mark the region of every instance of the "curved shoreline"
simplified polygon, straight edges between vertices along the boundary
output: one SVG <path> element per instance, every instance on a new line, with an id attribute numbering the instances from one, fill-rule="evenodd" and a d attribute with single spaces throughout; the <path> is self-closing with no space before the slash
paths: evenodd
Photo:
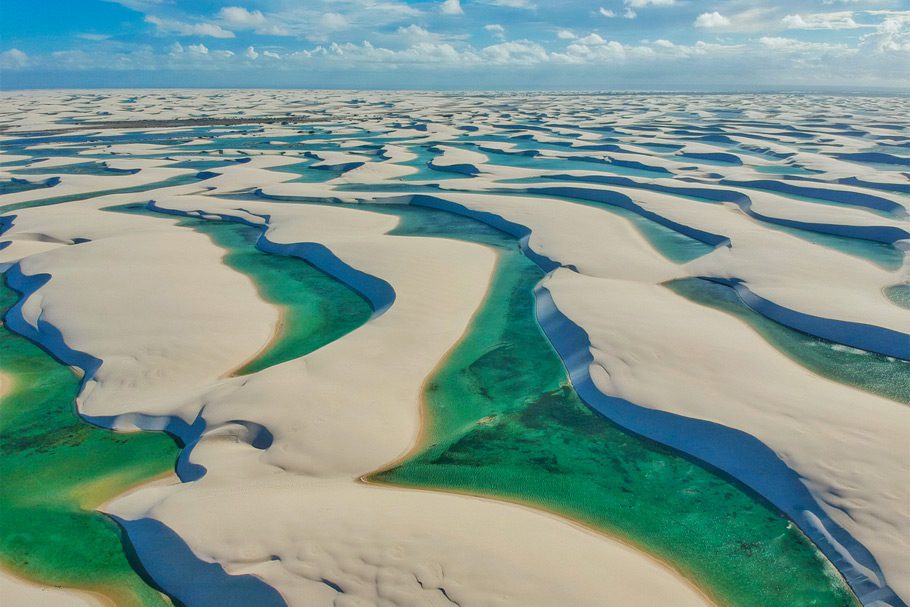
<path id="1" fill-rule="evenodd" d="M 811 510 L 814 516 L 828 524 L 828 532 L 838 539 L 835 545 L 801 516 L 803 510 L 815 501 L 801 482 L 797 473 L 788 467 L 766 446 L 749 434 L 705 421 L 649 409 L 603 394 L 594 386 L 583 360 L 590 359 L 586 340 L 572 345 L 563 335 L 584 335 L 583 331 L 557 310 L 545 287 L 539 286 L 535 293 L 538 311 L 538 323 L 563 362 L 580 397 L 593 409 L 629 431 L 673 448 L 743 483 L 785 513 L 837 568 L 857 594 L 869 601 L 885 597 L 901 601 L 887 586 L 882 589 L 868 582 L 866 576 L 841 554 L 841 546 L 848 545 L 883 580 L 883 575 L 874 558 L 861 544 L 836 524 L 816 505 Z M 530 230 L 492 213 L 475 211 L 448 201 L 426 197 L 432 200 L 434 208 L 460 214 L 482 222 L 526 241 Z M 756 470 L 754 474 L 743 469 L 740 460 L 743 443 L 753 445 L 750 449 L 753 459 L 747 469 Z M 542 269 L 547 272 L 560 265 L 548 258 L 534 254 L 528 258 L 540 265 L 535 256 L 543 259 Z M 779 470 L 776 479 L 786 479 L 786 488 L 782 492 L 775 479 L 768 479 L 763 470 Z M 735 448 L 726 452 L 717 445 L 732 441 Z M 626 415 L 619 414 L 615 406 L 621 402 Z M 689 427 L 686 432 L 679 432 L 680 423 Z"/>
<path id="2" fill-rule="evenodd" d="M 619 544 L 655 563 L 714 607 L 723 607 L 724 603 L 711 596 L 705 589 L 695 584 L 693 580 L 672 564 L 628 539 L 589 524 L 555 510 L 551 510 L 530 500 L 524 501 L 506 496 L 465 491 L 457 488 L 450 488 L 442 486 L 436 487 L 425 485 L 404 485 L 371 480 L 370 477 L 405 460 L 413 452 L 409 451 L 388 465 L 388 466 L 362 476 L 356 481 L 364 485 L 387 488 L 392 487 L 400 490 L 458 495 L 488 502 L 507 504 L 527 510 L 536 514 L 550 517 L 590 534 L 598 536 Z M 421 406 L 421 416 L 426 408 Z M 425 428 L 421 424 L 421 432 Z M 415 444 L 415 450 L 420 444 Z"/>
<path id="3" fill-rule="evenodd" d="M 374 476 L 398 466 L 419 453 L 428 439 L 429 421 L 432 412 L 426 397 L 428 387 L 437 373 L 447 365 L 453 352 L 459 348 L 464 337 L 469 334 L 476 319 L 480 315 L 487 297 L 489 297 L 495 274 L 491 274 L 484 297 L 484 301 L 475 311 L 466 329 L 427 376 L 420 388 L 419 431 L 412 443 L 401 455 L 378 468 L 359 477 L 356 481 L 368 486 L 393 487 L 408 491 L 421 491 L 445 493 L 465 496 L 487 501 L 506 503 L 555 518 L 570 525 L 625 546 L 659 565 L 714 606 L 721 607 L 723 603 L 719 602 L 669 561 L 661 558 L 652 552 L 628 539 L 570 516 L 557 510 L 551 510 L 530 500 L 520 500 L 508 496 L 467 491 L 456 488 L 441 486 L 435 487 L 423 485 L 404 485 L 372 480 Z M 497 247 L 482 245 L 490 249 L 496 256 L 497 267 L 502 255 Z M 528 239 L 524 236 L 522 244 Z"/>

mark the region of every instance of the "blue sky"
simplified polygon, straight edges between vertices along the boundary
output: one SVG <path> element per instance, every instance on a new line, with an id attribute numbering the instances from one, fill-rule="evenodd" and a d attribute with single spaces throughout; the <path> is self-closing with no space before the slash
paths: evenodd
<path id="1" fill-rule="evenodd" d="M 198 0 L 2 0 L 0 7 L 0 88 L 160 86 L 475 89 L 676 90 L 744 90 L 769 87 L 910 88 L 910 0 Z"/>

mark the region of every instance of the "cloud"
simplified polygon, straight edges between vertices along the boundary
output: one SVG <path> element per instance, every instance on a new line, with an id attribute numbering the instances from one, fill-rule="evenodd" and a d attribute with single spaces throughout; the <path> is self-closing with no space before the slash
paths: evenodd
<path id="1" fill-rule="evenodd" d="M 329 32 L 344 30 L 349 26 L 349 22 L 345 16 L 336 12 L 328 12 L 323 14 L 319 21 L 321 26 L 324 31 Z"/>
<path id="2" fill-rule="evenodd" d="M 557 31 L 557 38 L 564 40 L 568 40 L 575 39 L 576 35 L 570 30 L 566 29 L 561 29 Z"/>
<path id="3" fill-rule="evenodd" d="M 485 47 L 482 54 L 486 60 L 493 64 L 524 65 L 532 65 L 545 62 L 549 59 L 548 53 L 541 45 L 527 40 L 505 42 Z"/>
<path id="4" fill-rule="evenodd" d="M 489 0 L 489 4 L 496 6 L 531 10 L 536 8 L 536 5 L 529 0 Z"/>
<path id="5" fill-rule="evenodd" d="M 889 53 L 910 54 L 910 12 L 888 15 L 885 20 L 876 27 L 876 31 L 861 37 L 860 46 L 865 49 L 869 49 L 879 53 Z"/>
<path id="6" fill-rule="evenodd" d="M 397 28 L 397 33 L 405 39 L 406 43 L 413 44 L 417 42 L 436 41 L 442 38 L 437 34 L 433 33 L 422 27 L 415 24 L 410 25 L 405 27 L 404 26 Z"/>
<path id="7" fill-rule="evenodd" d="M 553 60 L 558 63 L 579 64 L 591 64 L 624 62 L 627 57 L 626 48 L 620 43 L 616 41 L 606 41 L 594 33 L 576 42 L 569 44 L 563 53 L 553 53 Z"/>
<path id="8" fill-rule="evenodd" d="M 854 21 L 852 11 L 838 11 L 840 12 L 819 13 L 802 15 L 798 14 L 789 14 L 781 19 L 781 24 L 788 29 L 822 30 L 854 29 L 868 26 L 859 24 Z"/>
<path id="9" fill-rule="evenodd" d="M 662 7 L 676 4 L 676 0 L 624 0 L 624 5 L 636 9 L 644 8 L 649 6 Z"/>
<path id="10" fill-rule="evenodd" d="M 281 56 L 277 53 L 271 51 L 265 50 L 267 51 L 263 51 L 262 55 L 265 57 L 280 60 Z"/>
<path id="11" fill-rule="evenodd" d="M 695 27 L 708 29 L 725 27 L 730 25 L 730 19 L 722 15 L 719 12 L 715 11 L 710 13 L 702 13 L 695 19 L 694 24 Z"/>
<path id="12" fill-rule="evenodd" d="M 255 49 L 253 46 L 249 46 L 244 53 L 244 56 L 251 60 L 255 60 L 259 57 L 259 53 Z"/>
<path id="13" fill-rule="evenodd" d="M 176 20 L 163 19 L 150 15 L 144 17 L 144 22 L 154 25 L 159 32 L 174 34 L 182 36 L 208 36 L 216 38 L 234 38 L 235 34 L 231 31 L 226 30 L 215 24 L 207 23 L 188 23 Z"/>
<path id="14" fill-rule="evenodd" d="M 637 16 L 637 11 L 634 9 L 640 9 L 650 7 L 664 7 L 676 4 L 676 0 L 622 0 L 625 7 L 623 15 L 624 18 L 629 19 L 635 19 Z"/>
<path id="15" fill-rule="evenodd" d="M 112 36 L 108 34 L 86 33 L 77 34 L 77 37 L 84 40 L 93 41 L 102 41 L 110 39 Z"/>
<path id="16" fill-rule="evenodd" d="M 202 43 L 196 44 L 191 44 L 187 46 L 187 51 L 191 53 L 201 54 L 202 55 L 206 55 L 209 53 L 209 49 Z"/>
<path id="17" fill-rule="evenodd" d="M 267 21 L 262 12 L 258 10 L 250 11 L 242 7 L 223 7 L 219 13 L 219 17 L 224 21 L 237 28 L 254 28 L 264 26 Z"/>
<path id="18" fill-rule="evenodd" d="M 505 29 L 502 25 L 498 24 L 488 24 L 484 26 L 484 29 L 496 37 L 502 39 L 505 37 Z"/>
<path id="19" fill-rule="evenodd" d="M 816 55 L 816 57 L 821 53 L 853 54 L 856 49 L 851 49 L 843 44 L 836 44 L 824 42 L 809 42 L 783 37 L 770 37 L 766 36 L 759 39 L 762 45 L 772 50 L 788 53 L 807 53 Z"/>
<path id="20" fill-rule="evenodd" d="M 268 17 L 258 10 L 250 11 L 242 7 L 224 7 L 219 11 L 218 16 L 222 23 L 235 30 L 253 30 L 256 34 L 278 36 L 287 36 L 292 34 L 285 26 L 270 22 Z"/>
<path id="21" fill-rule="evenodd" d="M 607 9 L 603 7 L 600 7 L 598 12 L 603 16 L 608 18 L 612 18 L 616 16 L 615 15 L 614 11 Z"/>
<path id="22" fill-rule="evenodd" d="M 591 45 L 601 45 L 606 43 L 606 40 L 604 39 L 596 33 L 592 33 L 578 40 L 578 44 Z"/>
<path id="23" fill-rule="evenodd" d="M 12 48 L 0 53 L 0 68 L 7 69 L 20 69 L 26 67 L 29 62 L 29 58 L 26 53 L 16 48 Z"/>
<path id="24" fill-rule="evenodd" d="M 460 4 L 460 0 L 444 0 L 440 6 L 440 10 L 443 14 L 452 15 L 460 15 L 465 14 Z"/>
<path id="25" fill-rule="evenodd" d="M 164 0 L 105 0 L 109 2 L 115 3 L 139 12 L 147 12 L 147 11 L 160 6 L 164 4 Z"/>

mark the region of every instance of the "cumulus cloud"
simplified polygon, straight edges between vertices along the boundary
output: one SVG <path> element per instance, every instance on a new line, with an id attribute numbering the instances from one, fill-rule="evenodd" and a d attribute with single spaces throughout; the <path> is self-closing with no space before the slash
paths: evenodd
<path id="1" fill-rule="evenodd" d="M 719 12 L 716 11 L 708 13 L 708 12 L 700 14 L 695 20 L 694 23 L 695 27 L 708 29 L 725 27 L 730 25 L 730 19 L 722 15 Z"/>
<path id="2" fill-rule="evenodd" d="M 251 60 L 255 60 L 259 57 L 259 53 L 255 49 L 253 46 L 249 46 L 244 53 L 244 56 Z"/>
<path id="3" fill-rule="evenodd" d="M 209 50 L 203 43 L 199 43 L 197 44 L 191 44 L 186 47 L 188 52 L 193 53 L 204 55 L 208 54 Z"/>
<path id="4" fill-rule="evenodd" d="M 460 4 L 460 0 L 444 0 L 440 6 L 440 10 L 443 14 L 452 15 L 458 15 L 465 14 Z"/>
<path id="5" fill-rule="evenodd" d="M 788 29 L 822 30 L 852 29 L 866 27 L 855 22 L 852 11 L 839 11 L 837 12 L 819 13 L 802 15 L 798 14 L 789 14 L 782 18 L 781 24 Z"/>
<path id="6" fill-rule="evenodd" d="M 0 53 L 0 68 L 9 69 L 20 69 L 26 67 L 29 62 L 29 58 L 26 53 L 16 48 L 12 48 Z"/>
<path id="7" fill-rule="evenodd" d="M 860 43 L 862 48 L 881 53 L 887 53 L 910 54 L 910 13 L 889 14 L 876 28 L 875 32 L 862 36 Z M 905 61 L 910 59 L 905 57 Z"/>
<path id="8" fill-rule="evenodd" d="M 598 45 L 605 44 L 606 40 L 604 39 L 596 33 L 592 33 L 578 40 L 578 44 L 591 45 Z"/>
<path id="9" fill-rule="evenodd" d="M 635 19 L 637 16 L 637 9 L 652 7 L 664 7 L 676 4 L 676 0 L 622 0 L 625 7 L 623 17 L 627 19 Z"/>
<path id="10" fill-rule="evenodd" d="M 505 29 L 502 25 L 498 24 L 488 24 L 484 26 L 485 30 L 490 33 L 494 36 L 501 39 L 505 37 Z"/>
<path id="11" fill-rule="evenodd" d="M 607 9 L 603 7 L 600 7 L 598 12 L 603 16 L 608 18 L 612 18 L 616 16 L 615 15 L 614 11 Z"/>
<path id="12" fill-rule="evenodd" d="M 557 38 L 564 40 L 568 40 L 575 39 L 576 35 L 571 30 L 565 29 L 561 29 L 557 31 Z"/>
<path id="13" fill-rule="evenodd" d="M 219 17 L 224 21 L 233 26 L 239 28 L 255 28 L 264 25 L 267 21 L 262 12 L 258 10 L 250 11 L 242 7 L 232 7 L 223 7 L 219 13 Z"/>
<path id="14" fill-rule="evenodd" d="M 218 16 L 222 23 L 235 30 L 252 30 L 256 33 L 262 35 L 285 36 L 291 35 L 291 32 L 283 25 L 271 22 L 268 17 L 258 10 L 250 11 L 242 7 L 232 7 L 223 7 L 219 12 Z"/>
<path id="15" fill-rule="evenodd" d="M 223 29 L 221 26 L 210 23 L 189 23 L 176 20 L 164 19 L 152 15 L 148 15 L 144 17 L 144 22 L 154 25 L 158 31 L 162 33 L 173 34 L 181 36 L 208 36 L 216 38 L 234 38 L 235 34 L 231 31 Z"/>
<path id="16" fill-rule="evenodd" d="M 532 65 L 548 61 L 548 53 L 541 45 L 527 40 L 505 42 L 485 47 L 483 51 L 484 58 L 491 63 L 496 64 L 523 65 Z"/>

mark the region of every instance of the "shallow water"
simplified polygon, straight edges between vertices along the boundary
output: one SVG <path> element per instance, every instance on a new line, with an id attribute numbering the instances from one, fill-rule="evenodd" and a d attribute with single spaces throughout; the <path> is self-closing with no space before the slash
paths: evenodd
<path id="1" fill-rule="evenodd" d="M 895 270 L 903 266 L 904 252 L 893 245 L 864 239 L 823 233 L 805 229 L 786 226 L 771 222 L 759 217 L 753 217 L 769 229 L 782 231 L 812 243 L 827 247 L 849 255 L 867 260 L 887 270 Z M 623 183 L 623 187 L 651 190 L 685 200 L 689 200 L 706 204 L 720 204 L 719 201 L 694 195 L 689 195 L 667 192 L 651 188 L 645 183 Z M 513 183 L 542 184 L 554 184 L 555 178 L 544 177 L 509 180 Z M 558 181 L 565 181 L 571 185 L 574 182 L 587 182 L 583 176 L 570 178 L 562 177 Z M 604 209 L 610 205 L 599 205 Z M 649 224 L 659 225 L 652 222 L 648 221 Z M 558 198 L 569 198 L 553 195 Z"/>
<path id="2" fill-rule="evenodd" d="M 785 327 L 753 311 L 741 301 L 732 288 L 715 282 L 697 278 L 688 278 L 669 282 L 665 285 L 678 294 L 690 300 L 728 313 L 746 322 L 772 345 L 793 360 L 813 372 L 833 380 L 910 405 L 910 363 L 878 354 L 847 347 Z"/>
<path id="3" fill-rule="evenodd" d="M 29 175 L 33 174 L 44 175 L 91 175 L 106 176 L 127 175 L 136 173 L 140 169 L 126 170 L 109 168 L 104 162 L 86 162 L 80 163 L 42 168 L 41 163 L 34 167 L 17 169 L 10 171 L 18 175 Z"/>
<path id="4" fill-rule="evenodd" d="M 898 284 L 886 288 L 884 291 L 887 297 L 898 306 L 908 309 L 910 309 L 910 284 Z"/>
<path id="5" fill-rule="evenodd" d="M 14 389 L 0 400 L 0 471 L 4 487 L 0 494 L 0 562 L 17 574 L 50 585 L 87 589 L 102 593 L 123 606 L 171 604 L 135 572 L 124 551 L 121 530 L 113 521 L 93 509 L 136 485 L 173 470 L 179 448 L 172 438 L 160 432 L 125 433 L 109 431 L 86 423 L 76 415 L 74 404 L 80 381 L 76 374 L 30 341 L 1 326 L 0 331 L 0 371 L 14 380 Z M 0 285 L 0 309 L 9 310 L 19 295 L 5 284 Z"/>
<path id="6" fill-rule="evenodd" d="M 93 507 L 148 479 L 174 469 L 179 446 L 164 433 L 116 433 L 90 425 L 77 416 L 72 402 L 80 386 L 78 377 L 37 346 L 4 328 L 0 329 L 1 372 L 16 379 L 16 390 L 0 401 L 2 468 L 4 487 L 0 501 L 1 532 L 0 560 L 16 572 L 47 584 L 99 590 L 123 605 L 170 605 L 136 573 L 125 549 L 120 528 L 106 516 L 93 512 Z M 373 312 L 366 300 L 345 285 L 298 258 L 263 253 L 254 246 L 262 230 L 242 223 L 186 218 L 179 224 L 208 235 L 215 244 L 227 250 L 225 264 L 253 279 L 262 298 L 282 308 L 284 321 L 274 342 L 258 356 L 234 372 L 238 375 L 249 374 L 304 355 L 338 338 L 364 323 Z M 109 210 L 152 215 L 143 205 L 126 205 Z M 18 298 L 13 290 L 3 286 L 3 309 L 7 309 Z"/>
<path id="7" fill-rule="evenodd" d="M 277 364 L 303 356 L 343 336 L 366 322 L 373 313 L 370 304 L 356 292 L 341 282 L 299 258 L 263 252 L 254 246 L 262 233 L 262 229 L 231 220 L 216 220 L 185 217 L 178 224 L 207 235 L 218 246 L 228 251 L 223 260 L 227 266 L 247 276 L 253 281 L 261 298 L 279 307 L 282 313 L 282 324 L 273 342 L 261 353 L 233 373 L 236 375 L 247 375 Z M 121 205 L 107 210 L 146 215 L 163 216 L 143 205 Z"/>
<path id="8" fill-rule="evenodd" d="M 10 204 L 0 207 L 0 213 L 7 213 L 26 208 L 31 208 L 59 204 L 109 195 L 149 191 L 155 189 L 185 185 L 200 182 L 212 175 L 200 177 L 195 174 L 190 175 L 182 175 L 160 181 L 142 185 L 65 195 L 40 199 L 24 202 Z"/>
<path id="9" fill-rule="evenodd" d="M 672 563 L 725 605 L 854 605 L 854 599 L 832 567 L 788 519 L 734 481 L 718 475 L 668 449 L 624 431 L 584 405 L 568 381 L 564 367 L 537 324 L 533 289 L 543 275 L 540 269 L 518 251 L 517 241 L 476 221 L 448 213 L 422 208 L 367 204 L 362 208 L 398 215 L 403 222 L 393 233 L 456 238 L 495 246 L 501 255 L 489 294 L 466 335 L 428 382 L 425 394 L 426 424 L 418 449 L 397 466 L 373 475 L 373 480 L 403 485 L 460 491 L 526 503 L 551 510 L 628 540 Z"/>

